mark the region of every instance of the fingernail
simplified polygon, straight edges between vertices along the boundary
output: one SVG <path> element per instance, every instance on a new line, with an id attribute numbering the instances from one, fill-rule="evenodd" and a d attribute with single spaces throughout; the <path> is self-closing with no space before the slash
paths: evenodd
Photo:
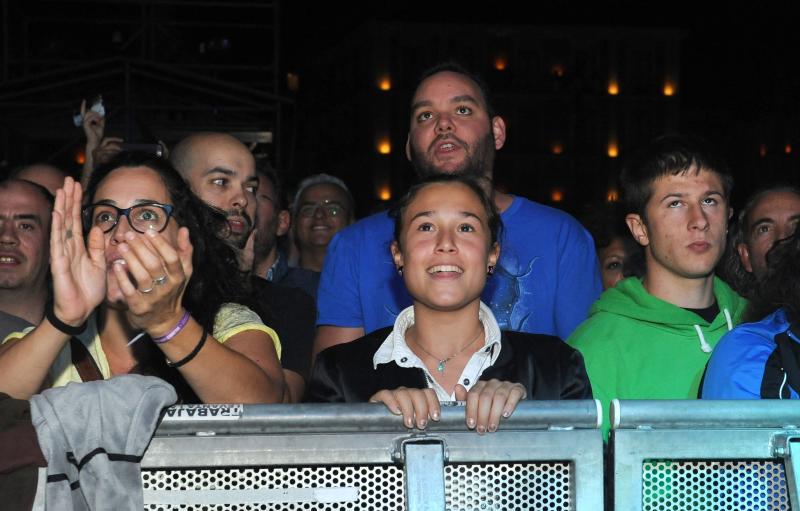
<path id="1" fill-rule="evenodd" d="M 467 427 L 471 429 L 475 427 L 475 419 L 471 418 L 468 418 L 467 421 Z"/>
<path id="2" fill-rule="evenodd" d="M 508 418 L 511 414 L 511 410 L 504 410 L 502 414 L 502 415 L 504 418 Z"/>
<path id="3" fill-rule="evenodd" d="M 477 432 L 480 434 L 486 433 L 485 432 L 485 428 L 484 426 L 480 426 L 477 428 Z"/>
<path id="4" fill-rule="evenodd" d="M 492 432 L 496 431 L 498 426 L 495 424 L 490 424 L 488 429 L 491 433 Z"/>
<path id="5" fill-rule="evenodd" d="M 418 423 L 418 428 L 420 429 L 424 429 L 427 425 L 427 421 L 425 420 L 420 420 Z"/>
<path id="6" fill-rule="evenodd" d="M 433 420 L 438 421 L 440 417 L 439 413 L 437 412 L 433 412 L 432 417 Z"/>
<path id="7" fill-rule="evenodd" d="M 393 413 L 397 415 L 399 415 L 403 413 L 399 407 L 394 409 L 393 408 Z"/>
<path id="8" fill-rule="evenodd" d="M 405 424 L 407 428 L 411 428 L 413 427 L 413 423 L 411 419 L 410 418 L 405 420 Z"/>

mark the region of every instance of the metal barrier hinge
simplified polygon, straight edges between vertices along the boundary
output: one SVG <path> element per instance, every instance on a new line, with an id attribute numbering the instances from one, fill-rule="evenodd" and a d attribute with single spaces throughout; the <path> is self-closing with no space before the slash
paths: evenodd
<path id="1" fill-rule="evenodd" d="M 392 455 L 393 459 L 404 464 L 406 499 L 406 509 L 417 511 L 445 511 L 445 492 L 444 465 L 447 459 L 447 452 L 446 445 L 443 439 L 424 435 L 405 438 L 396 443 Z"/>
<path id="2" fill-rule="evenodd" d="M 784 435 L 779 435 L 773 438 L 773 455 L 784 459 L 784 467 L 786 474 L 786 482 L 789 492 L 791 507 L 794 510 L 800 509 L 800 489 L 797 487 L 800 482 L 800 435 L 794 434 L 786 434 Z"/>
<path id="3" fill-rule="evenodd" d="M 444 438 L 435 435 L 419 434 L 414 434 L 410 436 L 397 439 L 394 443 L 391 450 L 391 457 L 396 463 L 401 464 L 406 463 L 406 455 L 405 448 L 408 443 L 419 445 L 430 444 L 436 444 L 441 446 L 443 454 L 443 462 L 449 461 L 449 452 Z"/>

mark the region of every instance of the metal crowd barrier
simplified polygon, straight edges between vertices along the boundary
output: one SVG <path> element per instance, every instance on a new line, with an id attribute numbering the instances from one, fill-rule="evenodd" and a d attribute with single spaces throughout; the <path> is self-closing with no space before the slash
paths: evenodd
<path id="1" fill-rule="evenodd" d="M 614 508 L 620 511 L 709 511 L 713 510 L 748 511 L 800 510 L 798 495 L 798 475 L 800 471 L 800 403 L 788 401 L 615 401 L 611 405 L 611 443 L 614 471 Z"/>
<path id="2" fill-rule="evenodd" d="M 603 508 L 603 447 L 599 424 L 599 403 L 588 401 L 524 401 L 495 433 L 479 435 L 465 428 L 463 407 L 443 407 L 441 420 L 422 431 L 403 428 L 401 419 L 378 404 L 332 405 L 208 405 L 171 407 L 160 425 L 141 463 L 145 510 L 260 510 L 265 509 L 342 510 L 500 510 L 597 511 Z"/>

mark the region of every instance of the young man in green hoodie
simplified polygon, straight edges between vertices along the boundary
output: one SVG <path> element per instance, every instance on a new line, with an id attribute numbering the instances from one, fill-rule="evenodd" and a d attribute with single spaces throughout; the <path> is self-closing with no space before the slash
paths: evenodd
<path id="1" fill-rule="evenodd" d="M 711 152 L 703 140 L 694 137 L 671 135 L 656 139 L 626 167 L 621 176 L 628 214 L 625 219 L 634 238 L 645 249 L 647 269 L 644 278 L 630 277 L 605 292 L 592 307 L 589 318 L 577 328 L 567 342 L 583 353 L 595 397 L 604 407 L 604 434 L 609 430 L 608 409 L 611 399 L 693 399 L 697 397 L 699 383 L 710 354 L 720 337 L 738 323 L 747 303 L 714 274 L 714 268 L 724 252 L 728 219 L 731 214 L 728 202 L 732 186 L 732 178 L 724 162 Z"/>

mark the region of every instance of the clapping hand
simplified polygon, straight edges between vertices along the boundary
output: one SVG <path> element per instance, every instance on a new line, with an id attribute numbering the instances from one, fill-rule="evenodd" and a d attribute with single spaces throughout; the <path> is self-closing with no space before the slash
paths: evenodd
<path id="1" fill-rule="evenodd" d="M 54 312 L 57 318 L 67 324 L 75 326 L 82 325 L 104 297 L 106 292 L 106 267 L 104 237 L 102 231 L 96 226 L 89 231 L 88 242 L 85 243 L 81 216 L 82 187 L 71 178 L 67 177 L 62 188 L 57 190 L 52 217 L 52 223 L 50 241 L 50 253 L 54 300 Z"/>
<path id="2" fill-rule="evenodd" d="M 118 249 L 126 264 L 117 263 L 113 265 L 114 274 L 128 307 L 128 318 L 131 324 L 146 331 L 153 337 L 160 337 L 169 331 L 178 321 L 183 313 L 182 306 L 182 297 L 189 279 L 192 274 L 192 258 L 193 248 L 189 239 L 189 230 L 182 226 L 177 233 L 177 247 L 173 247 L 163 234 L 151 229 L 144 234 L 139 234 L 131 230 L 127 231 L 123 242 L 118 245 Z"/>

